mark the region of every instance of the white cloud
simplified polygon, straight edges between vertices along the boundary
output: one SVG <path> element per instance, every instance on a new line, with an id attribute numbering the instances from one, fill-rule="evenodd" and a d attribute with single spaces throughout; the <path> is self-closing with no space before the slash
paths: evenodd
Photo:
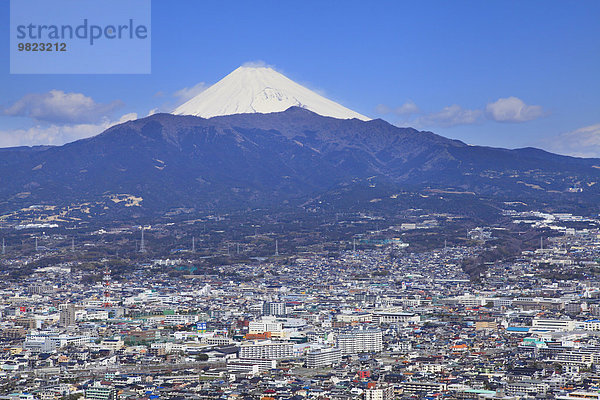
<path id="1" fill-rule="evenodd" d="M 376 108 L 376 112 L 379 114 L 390 114 L 392 113 L 398 115 L 410 115 L 419 113 L 420 111 L 419 107 L 412 101 L 408 101 L 398 107 L 392 108 L 388 106 L 383 104 L 379 104 Z"/>
<path id="2" fill-rule="evenodd" d="M 411 101 L 407 101 L 402 105 L 401 106 L 394 109 L 394 113 L 400 115 L 405 115 L 414 114 L 420 112 L 420 111 L 418 107 L 415 103 Z"/>
<path id="3" fill-rule="evenodd" d="M 148 115 L 152 115 L 158 113 L 172 113 L 174 109 L 175 109 L 206 90 L 210 86 L 204 82 L 200 82 L 190 87 L 185 87 L 174 92 L 169 93 L 162 91 L 155 93 L 154 98 L 164 98 L 161 104 L 149 111 Z"/>
<path id="4" fill-rule="evenodd" d="M 537 105 L 527 105 L 520 99 L 512 96 L 507 98 L 500 98 L 495 102 L 487 104 L 485 111 L 488 118 L 498 122 L 524 122 L 536 119 L 543 116 L 544 112 L 541 106 Z"/>
<path id="5" fill-rule="evenodd" d="M 177 98 L 180 103 L 183 103 L 191 99 L 201 93 L 209 87 L 205 82 L 201 82 L 191 87 L 182 88 L 174 93 L 173 96 Z"/>
<path id="6" fill-rule="evenodd" d="M 242 64 L 242 67 L 255 68 L 273 68 L 273 66 L 269 64 L 262 60 L 255 60 L 253 61 L 248 61 Z"/>
<path id="7" fill-rule="evenodd" d="M 60 90 L 51 90 L 50 92 L 44 93 L 33 93 L 25 95 L 11 106 L 3 110 L 4 115 L 30 117 L 38 121 L 59 124 L 80 124 L 97 123 L 108 117 L 114 110 L 123 104 L 121 101 L 117 100 L 107 104 L 97 103 L 90 97 L 80 93 L 66 93 Z"/>
<path id="8" fill-rule="evenodd" d="M 60 125 L 55 124 L 47 125 L 36 125 L 26 129 L 0 130 L 0 147 L 26 146 L 37 145 L 59 145 L 81 139 L 97 135 L 110 127 L 130 120 L 137 119 L 137 113 L 124 114 L 118 121 L 111 121 L 105 118 L 102 122 L 95 124 L 82 124 Z"/>
<path id="9" fill-rule="evenodd" d="M 138 117 L 137 113 L 128 113 L 121 116 L 118 121 L 112 123 L 109 127 L 112 126 L 126 122 L 138 119 Z"/>
<path id="10" fill-rule="evenodd" d="M 375 112 L 378 114 L 387 114 L 391 113 L 391 108 L 386 105 L 382 104 L 378 104 L 375 109 Z"/>
<path id="11" fill-rule="evenodd" d="M 482 112 L 481 110 L 476 110 L 464 109 L 460 106 L 455 104 L 450 106 L 444 107 L 441 111 L 424 116 L 417 119 L 417 124 L 423 126 L 433 126 L 450 127 L 460 125 L 470 125 L 479 122 Z"/>
<path id="12" fill-rule="evenodd" d="M 554 137 L 545 140 L 540 143 L 540 146 L 550 151 L 561 154 L 579 157 L 600 157 L 600 123 L 580 128 L 573 131 L 564 133 Z"/>

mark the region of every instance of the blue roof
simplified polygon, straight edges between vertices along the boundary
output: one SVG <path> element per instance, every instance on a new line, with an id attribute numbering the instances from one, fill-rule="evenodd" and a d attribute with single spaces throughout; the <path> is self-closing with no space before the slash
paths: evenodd
<path id="1" fill-rule="evenodd" d="M 530 327 L 509 327 L 505 330 L 512 332 L 529 332 Z"/>
<path id="2" fill-rule="evenodd" d="M 473 389 L 469 389 L 464 391 L 467 393 L 485 394 L 494 394 L 497 392 L 490 390 Z"/>

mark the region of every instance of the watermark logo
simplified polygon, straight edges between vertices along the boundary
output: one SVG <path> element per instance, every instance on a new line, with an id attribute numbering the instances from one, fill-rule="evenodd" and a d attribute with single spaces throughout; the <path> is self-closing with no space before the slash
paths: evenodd
<path id="1" fill-rule="evenodd" d="M 151 5 L 149 0 L 10 0 L 10 73 L 17 74 L 146 74 L 151 73 Z"/>

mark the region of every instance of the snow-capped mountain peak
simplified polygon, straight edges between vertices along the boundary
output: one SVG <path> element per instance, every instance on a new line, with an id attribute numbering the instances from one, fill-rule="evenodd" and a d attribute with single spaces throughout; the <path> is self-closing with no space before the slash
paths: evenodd
<path id="1" fill-rule="evenodd" d="M 363 120 L 369 120 L 370 118 L 353 111 L 320 95 L 293 81 L 282 74 L 269 67 L 251 67 L 241 66 L 218 82 L 174 110 L 172 114 L 185 115 L 193 115 L 208 118 L 216 116 L 246 113 L 267 113 L 284 111 L 293 106 L 302 107 L 321 115 L 342 119 L 357 118 Z"/>

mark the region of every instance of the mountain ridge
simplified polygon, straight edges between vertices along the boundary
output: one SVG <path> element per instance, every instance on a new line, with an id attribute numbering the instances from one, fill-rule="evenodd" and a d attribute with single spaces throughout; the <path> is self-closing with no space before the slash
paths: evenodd
<path id="1" fill-rule="evenodd" d="M 475 197 L 499 203 L 516 200 L 537 203 L 551 207 L 589 207 L 590 212 L 597 210 L 599 202 L 600 160 L 561 156 L 535 149 L 501 149 L 469 145 L 428 132 L 394 126 L 382 120 L 337 119 L 323 116 L 302 108 L 293 107 L 283 112 L 264 114 L 243 114 L 206 118 L 158 114 L 113 126 L 97 136 L 41 150 L 8 149 L 0 153 L 0 194 L 6 201 L 0 203 L 0 212 L 31 205 L 94 201 L 121 193 L 144 199 L 135 210 L 157 215 L 178 207 L 206 210 L 299 205 L 331 193 L 340 193 L 348 198 L 338 198 L 339 204 L 352 204 L 353 191 L 346 190 L 363 181 L 358 191 L 377 183 L 392 194 L 407 190 L 427 196 L 436 191 L 455 193 L 473 193 Z"/>

